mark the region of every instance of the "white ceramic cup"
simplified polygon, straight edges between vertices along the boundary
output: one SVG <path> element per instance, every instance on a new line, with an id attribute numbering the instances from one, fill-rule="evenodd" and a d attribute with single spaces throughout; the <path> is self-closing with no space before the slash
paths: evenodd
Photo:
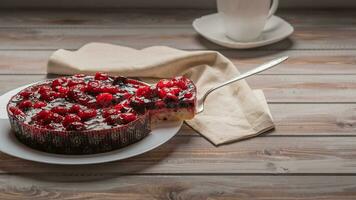
<path id="1" fill-rule="evenodd" d="M 223 21 L 225 30 L 225 34 L 230 38 L 236 41 L 247 42 L 256 40 L 261 34 L 268 19 L 274 14 L 278 7 L 279 0 L 217 0 L 218 12 Z M 271 1 L 273 2 L 271 7 Z"/>

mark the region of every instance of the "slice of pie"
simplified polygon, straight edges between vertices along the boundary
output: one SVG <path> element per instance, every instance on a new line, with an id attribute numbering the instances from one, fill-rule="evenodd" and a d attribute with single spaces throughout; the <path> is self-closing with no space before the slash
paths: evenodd
<path id="1" fill-rule="evenodd" d="M 171 79 L 163 79 L 153 86 L 140 81 L 120 76 L 113 77 L 103 73 L 96 73 L 94 77 L 80 74 L 69 77 L 63 77 L 38 83 L 21 91 L 10 99 L 7 109 L 11 125 L 17 138 L 23 143 L 33 148 L 47 152 L 63 154 L 88 154 L 105 152 L 120 148 L 139 141 L 150 133 L 152 125 L 164 120 L 184 120 L 193 118 L 195 113 L 196 95 L 196 88 L 192 81 L 182 76 Z"/>

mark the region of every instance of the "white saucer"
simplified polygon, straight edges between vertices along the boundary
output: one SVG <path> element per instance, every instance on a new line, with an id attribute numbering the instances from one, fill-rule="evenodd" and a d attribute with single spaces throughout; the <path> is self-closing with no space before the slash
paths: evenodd
<path id="1" fill-rule="evenodd" d="M 173 137 L 180 129 L 182 121 L 165 122 L 154 128 L 149 135 L 140 141 L 124 148 L 104 153 L 85 155 L 69 155 L 53 154 L 39 151 L 28 147 L 18 141 L 12 132 L 11 129 L 6 112 L 6 104 L 13 95 L 29 85 L 28 85 L 9 91 L 0 97 L 0 151 L 9 155 L 28 160 L 44 163 L 68 165 L 90 164 L 94 164 L 126 159 L 149 151 L 163 144 Z"/>
<path id="2" fill-rule="evenodd" d="M 249 42 L 238 42 L 231 39 L 227 37 L 224 33 L 223 23 L 218 13 L 215 13 L 198 18 L 194 20 L 193 25 L 194 29 L 205 38 L 210 41 L 225 47 L 239 49 L 246 49 L 264 46 L 270 44 L 280 41 L 288 37 L 294 32 L 294 28 L 287 22 L 279 17 L 273 16 L 268 20 L 263 32 L 259 39 L 255 41 Z"/>

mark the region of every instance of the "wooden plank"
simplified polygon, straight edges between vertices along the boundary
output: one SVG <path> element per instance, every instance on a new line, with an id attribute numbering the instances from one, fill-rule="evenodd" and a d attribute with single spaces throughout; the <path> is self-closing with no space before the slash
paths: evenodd
<path id="1" fill-rule="evenodd" d="M 202 9 L 113 9 L 80 9 L 70 10 L 28 9 L 17 10 L 5 9 L 0 9 L 0 28 L 4 28 L 15 27 L 19 28 L 28 27 L 44 27 L 48 28 L 53 27 L 90 27 L 137 26 L 191 26 L 192 20 L 201 16 L 216 12 L 216 10 Z M 329 27 L 356 25 L 356 15 L 354 10 L 337 9 L 333 10 L 327 9 L 315 9 L 311 10 L 301 9 L 280 9 L 277 14 L 288 21 L 296 27 L 306 26 Z"/>
<path id="2" fill-rule="evenodd" d="M 217 174 L 291 174 L 326 174 L 330 173 L 341 174 L 356 174 L 355 168 L 356 164 L 355 155 L 356 157 L 356 137 L 259 137 L 224 146 L 216 147 L 201 137 L 174 137 L 170 141 L 158 148 L 142 155 L 122 161 L 115 162 L 97 165 L 79 166 L 68 166 L 48 165 L 27 161 L 2 154 L 0 154 L 0 173 L 13 173 L 17 174 L 28 173 L 55 173 L 65 175 L 75 175 L 77 176 L 115 174 Z"/>
<path id="3" fill-rule="evenodd" d="M 321 76 L 317 75 L 258 75 L 251 77 L 247 80 L 251 87 L 257 89 L 263 89 L 265 93 L 268 102 L 271 103 L 315 103 L 319 102 L 328 103 L 342 102 L 347 103 L 356 103 L 356 75 L 325 75 Z M 35 82 L 47 78 L 47 75 L 0 75 L 0 93 L 4 93 L 4 92 L 28 83 Z"/>
<path id="4" fill-rule="evenodd" d="M 356 108 L 356 104 L 270 104 L 269 107 L 271 111 L 276 128 L 272 131 L 264 135 L 264 137 L 275 136 L 356 136 L 356 121 L 355 116 Z M 185 124 L 178 135 L 191 135 L 198 136 L 198 133 L 186 125 Z"/>
<path id="5" fill-rule="evenodd" d="M 290 58 L 280 66 L 262 73 L 265 74 L 310 74 L 321 75 L 342 74 L 356 74 L 356 51 L 352 50 L 330 51 L 315 51 L 311 50 L 299 51 L 264 51 L 260 50 L 246 51 L 222 50 L 221 53 L 232 60 L 241 72 L 251 69 L 264 62 L 280 56 L 288 55 Z M 0 74 L 46 74 L 46 70 L 47 60 L 54 50 L 44 51 L 8 51 L 0 51 Z"/>
<path id="6" fill-rule="evenodd" d="M 46 175 L 40 176 L 11 176 L 5 175 L 0 177 L 0 198 L 4 200 L 17 199 L 36 199 L 40 200 L 59 199 L 124 199 L 145 199 L 149 200 L 172 199 L 190 199 L 194 200 L 203 199 L 215 199 L 219 200 L 238 199 L 243 200 L 252 199 L 259 200 L 280 199 L 319 200 L 348 200 L 355 199 L 356 195 L 356 176 L 247 176 L 115 176 L 111 177 L 91 176 L 87 177 L 77 176 L 50 176 Z"/>
<path id="7" fill-rule="evenodd" d="M 0 50 L 14 50 L 33 49 L 37 50 L 65 48 L 68 49 L 76 49 L 88 42 L 104 42 L 129 46 L 137 48 L 143 48 L 155 45 L 165 45 L 175 47 L 181 49 L 226 49 L 225 47 L 221 47 L 206 40 L 197 34 L 192 27 L 154 27 L 150 28 L 144 27 L 133 27 L 131 28 L 119 27 L 111 28 L 50 28 L 28 28 L 22 29 L 12 28 L 0 29 Z M 327 27 L 304 27 L 297 28 L 295 32 L 290 38 L 269 46 L 263 47 L 261 49 L 271 50 L 300 49 L 356 49 L 356 29 L 350 26 L 329 28 Z"/>

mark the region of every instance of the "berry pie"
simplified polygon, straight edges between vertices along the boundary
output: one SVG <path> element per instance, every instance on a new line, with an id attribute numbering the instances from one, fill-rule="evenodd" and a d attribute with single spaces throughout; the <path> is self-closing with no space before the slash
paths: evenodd
<path id="1" fill-rule="evenodd" d="M 120 76 L 109 76 L 104 73 L 96 73 L 94 77 L 80 74 L 69 77 L 64 77 L 41 82 L 24 89 L 10 99 L 7 110 L 11 126 L 17 138 L 23 143 L 33 148 L 51 153 L 68 154 L 90 154 L 111 151 L 139 141 L 149 134 L 153 125 L 164 120 L 184 120 L 193 118 L 195 113 L 196 95 L 196 88 L 192 81 L 182 76 L 171 79 L 162 79 L 153 86 L 140 81 Z"/>

